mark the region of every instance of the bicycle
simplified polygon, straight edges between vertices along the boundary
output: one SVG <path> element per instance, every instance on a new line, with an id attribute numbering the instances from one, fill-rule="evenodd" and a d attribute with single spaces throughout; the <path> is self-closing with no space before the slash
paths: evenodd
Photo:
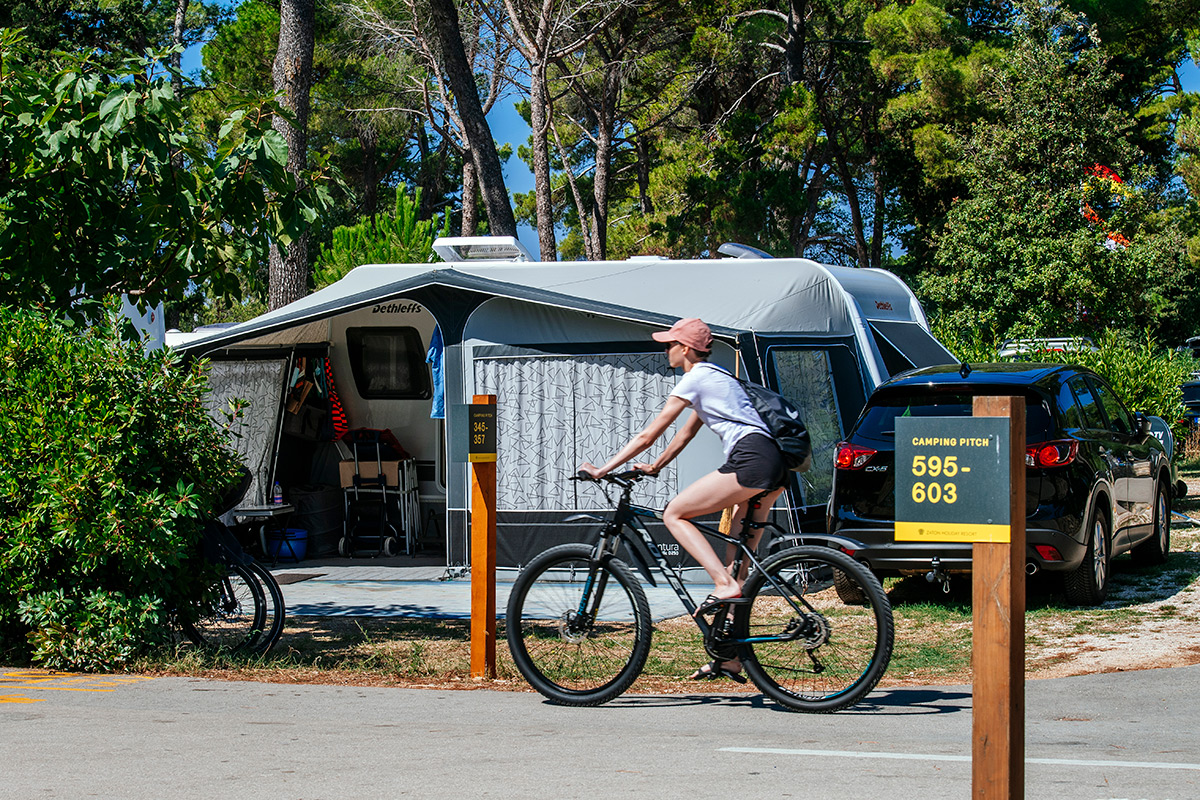
<path id="1" fill-rule="evenodd" d="M 273 647 L 282 633 L 286 611 L 282 591 L 272 573 L 243 550 L 235 535 L 220 520 L 212 519 L 207 522 L 202 532 L 200 557 L 205 563 L 219 565 L 220 577 L 206 589 L 179 621 L 183 633 L 195 644 L 217 650 L 263 655 Z M 239 487 L 226 498 L 225 505 L 232 509 L 244 494 L 249 484 L 247 473 Z"/>
<path id="2" fill-rule="evenodd" d="M 894 627 L 889 601 L 875 576 L 839 548 L 853 550 L 853 542 L 836 536 L 805 537 L 760 561 L 747 543 L 757 529 L 772 529 L 794 539 L 776 523 L 745 520 L 738 537 L 692 521 L 707 536 L 737 548 L 730 568 L 736 576 L 747 561 L 751 569 L 741 592 L 747 603 L 720 606 L 711 622 L 695 613 L 697 607 L 677 570 L 666 561 L 642 520 L 662 518 L 660 512 L 631 503 L 631 490 L 646 474 L 633 470 L 595 480 L 583 473 L 571 479 L 615 485 L 621 495 L 609 517 L 579 514 L 568 519 L 594 519 L 604 524 L 595 543 L 561 544 L 540 554 L 527 565 L 515 581 L 507 607 L 506 637 L 517 669 L 538 692 L 559 705 L 595 706 L 612 700 L 627 690 L 643 669 L 650 650 L 652 627 L 646 594 L 629 565 L 616 556 L 623 543 L 638 570 L 653 587 L 652 562 L 698 625 L 708 654 L 718 660 L 740 659 L 746 674 L 764 694 L 787 709 L 824 714 L 854 705 L 876 686 L 887 667 L 893 647 Z M 861 603 L 846 603 L 841 596 L 862 597 Z M 823 544 L 803 543 L 808 538 L 819 539 Z M 613 498 L 600 486 L 611 506 Z"/>

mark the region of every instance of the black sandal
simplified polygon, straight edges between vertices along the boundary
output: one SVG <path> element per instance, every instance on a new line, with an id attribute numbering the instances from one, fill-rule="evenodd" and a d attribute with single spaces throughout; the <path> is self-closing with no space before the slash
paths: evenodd
<path id="1" fill-rule="evenodd" d="M 704 616 L 718 610 L 724 606 L 733 605 L 746 604 L 750 602 L 750 599 L 739 595 L 734 597 L 722 598 L 709 594 L 692 615 L 696 617 Z"/>
<path id="2" fill-rule="evenodd" d="M 747 678 L 739 671 L 734 671 L 724 668 L 719 660 L 715 660 L 697 669 L 688 679 L 697 681 L 704 680 L 715 680 L 721 678 L 728 678 L 739 684 L 746 684 Z"/>

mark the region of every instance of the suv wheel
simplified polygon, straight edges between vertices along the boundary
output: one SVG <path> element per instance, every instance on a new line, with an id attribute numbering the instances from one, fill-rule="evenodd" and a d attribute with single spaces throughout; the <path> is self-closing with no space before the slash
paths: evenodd
<path id="1" fill-rule="evenodd" d="M 834 585 L 837 596 L 847 606 L 865 606 L 867 602 L 867 596 L 861 584 L 841 570 L 834 569 Z"/>
<path id="2" fill-rule="evenodd" d="M 1157 489 L 1154 510 L 1152 536 L 1145 541 L 1134 547 L 1131 553 L 1134 562 L 1139 565 L 1157 565 L 1165 562 L 1170 549 L 1170 507 L 1165 488 L 1160 484 Z"/>
<path id="3" fill-rule="evenodd" d="M 1107 596 L 1109 587 L 1109 574 L 1111 561 L 1110 542 L 1107 519 L 1097 508 L 1093 508 L 1088 524 L 1089 538 L 1084 559 L 1078 567 L 1064 576 L 1064 589 L 1068 601 L 1077 605 L 1096 605 L 1104 601 Z"/>

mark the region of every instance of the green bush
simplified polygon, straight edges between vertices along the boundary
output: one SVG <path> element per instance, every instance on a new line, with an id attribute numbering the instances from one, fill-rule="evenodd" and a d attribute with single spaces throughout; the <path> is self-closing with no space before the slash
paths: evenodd
<path id="1" fill-rule="evenodd" d="M 997 355 L 1002 339 L 993 331 L 986 332 L 979 329 L 965 329 L 955 324 L 950 317 L 942 315 L 930 319 L 930 326 L 934 335 L 960 362 L 975 363 L 983 363 L 997 361 Z"/>
<path id="2" fill-rule="evenodd" d="M 1177 441 L 1181 443 L 1185 428 L 1177 424 L 1184 412 L 1181 384 L 1191 379 L 1196 364 L 1190 355 L 1161 346 L 1148 335 L 1138 338 L 1117 330 L 1105 330 L 1093 339 L 1097 350 L 1080 350 L 1069 354 L 1045 353 L 1022 356 L 1025 360 L 1056 362 L 1065 360 L 1091 369 L 1107 379 L 1129 409 L 1160 417 L 1171 424 Z"/>
<path id="3" fill-rule="evenodd" d="M 1043 352 L 1022 354 L 1010 359 L 1000 359 L 996 354 L 1002 343 L 1000 336 L 974 331 L 965 331 L 938 320 L 931 324 L 936 337 L 959 359 L 971 363 L 994 362 L 1003 360 L 1077 364 L 1091 369 L 1108 380 L 1128 407 L 1132 410 L 1159 417 L 1171 424 L 1177 442 L 1181 444 L 1186 429 L 1178 423 L 1184 412 L 1181 384 L 1189 380 L 1197 365 L 1192 356 L 1159 345 L 1148 335 L 1138 338 L 1117 330 L 1105 330 L 1094 340 L 1095 350 L 1080 349 L 1069 352 Z"/>
<path id="4" fill-rule="evenodd" d="M 214 512 L 221 493 L 234 481 L 238 467 L 226 450 L 224 434 L 212 423 L 200 403 L 206 381 L 200 366 L 184 370 L 169 353 L 144 354 L 141 345 L 122 342 L 115 323 L 90 329 L 71 328 L 41 312 L 0 309 L 0 657 L 61 669 L 115 670 L 168 635 L 172 611 L 195 592 L 208 573 L 194 558 L 202 519 Z"/>

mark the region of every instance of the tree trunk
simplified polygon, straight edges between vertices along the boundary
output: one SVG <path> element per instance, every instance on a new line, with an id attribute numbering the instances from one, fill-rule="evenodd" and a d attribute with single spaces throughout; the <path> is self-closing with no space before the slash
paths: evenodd
<path id="1" fill-rule="evenodd" d="M 377 130 L 368 120 L 355 123 L 356 134 L 363 151 L 362 192 L 361 213 L 374 218 L 378 212 L 378 145 L 379 135 Z"/>
<path id="2" fill-rule="evenodd" d="M 787 84 L 804 83 L 804 66 L 806 43 L 806 26 L 807 0 L 792 0 L 789 4 L 785 50 L 785 59 L 783 79 Z"/>
<path id="3" fill-rule="evenodd" d="M 584 255 L 585 260 L 597 260 L 594 247 L 595 241 L 589 221 L 589 215 L 586 210 L 574 171 L 574 167 L 570 162 L 567 151 L 563 145 L 556 125 L 551 120 L 551 127 L 562 164 L 562 169 L 571 192 L 579 220 L 581 238 L 583 243 Z"/>
<path id="4" fill-rule="evenodd" d="M 592 210 L 595 260 L 604 260 L 607 255 L 607 237 L 609 190 L 609 180 L 612 164 L 612 121 L 611 116 L 607 119 L 601 119 L 598 129 L 596 156 L 593 185 L 594 202 Z"/>
<path id="5" fill-rule="evenodd" d="M 279 115 L 274 118 L 271 126 L 284 137 L 288 147 L 287 170 L 296 176 L 298 186 L 302 182 L 307 165 L 307 131 L 310 109 L 310 96 L 315 35 L 314 0 L 282 0 L 279 43 L 273 67 L 274 88 L 281 98 L 281 105 L 293 114 L 295 126 Z M 269 277 L 268 308 L 273 311 L 306 295 L 309 272 L 308 253 L 309 233 L 305 231 L 291 241 L 285 254 L 273 245 L 271 251 Z"/>
<path id="6" fill-rule="evenodd" d="M 462 218 L 460 236 L 474 236 L 476 232 L 478 223 L 477 202 L 478 183 L 472 154 L 468 150 L 464 155 L 462 169 Z"/>
<path id="7" fill-rule="evenodd" d="M 177 0 L 173 27 L 172 44 L 178 47 L 182 47 L 186 16 L 190 0 Z M 180 72 L 182 64 L 182 51 L 174 53 L 171 57 L 170 62 L 176 73 L 172 78 L 173 89 L 177 98 L 182 95 L 182 77 Z"/>
<path id="8" fill-rule="evenodd" d="M 536 221 L 541 261 L 556 261 L 557 251 L 553 210 L 548 137 L 549 127 L 548 101 L 545 82 L 545 65 L 531 64 L 530 103 L 531 136 L 535 193 Z"/>
<path id="9" fill-rule="evenodd" d="M 649 193 L 649 183 L 651 160 L 647 138 L 645 134 L 639 131 L 636 136 L 637 170 L 637 178 L 639 193 L 639 208 L 642 213 L 648 215 L 654 213 L 654 206 Z"/>
<path id="10" fill-rule="evenodd" d="M 823 161 L 816 159 L 816 168 L 812 170 L 811 178 L 807 177 L 809 165 L 807 162 L 799 172 L 804 179 L 806 201 L 804 213 L 794 219 L 790 236 L 794 257 L 805 257 L 811 232 L 814 227 L 827 180 L 827 174 L 823 168 Z"/>
<path id="11" fill-rule="evenodd" d="M 442 50 L 444 65 L 463 127 L 469 150 L 474 162 L 491 233 L 516 237 L 516 225 L 494 140 L 482 108 L 472 69 L 467 59 L 454 0 L 430 0 L 430 12 Z"/>
<path id="12" fill-rule="evenodd" d="M 189 0 L 177 0 L 172 36 L 172 45 L 182 48 L 184 31 Z M 175 71 L 171 80 L 173 89 L 176 99 L 181 99 L 183 90 L 183 84 L 181 72 L 182 64 L 182 51 L 174 53 L 171 57 L 170 62 Z M 177 171 L 182 170 L 184 166 L 184 162 L 182 152 L 176 152 L 171 159 L 172 168 Z M 173 327 L 178 327 L 178 319 L 176 319 Z"/>
<path id="13" fill-rule="evenodd" d="M 883 241 L 885 233 L 884 225 L 885 221 L 885 187 L 879 169 L 879 157 L 877 152 L 870 159 L 873 183 L 874 200 L 870 262 L 871 267 L 878 268 L 882 267 L 882 257 Z"/>

